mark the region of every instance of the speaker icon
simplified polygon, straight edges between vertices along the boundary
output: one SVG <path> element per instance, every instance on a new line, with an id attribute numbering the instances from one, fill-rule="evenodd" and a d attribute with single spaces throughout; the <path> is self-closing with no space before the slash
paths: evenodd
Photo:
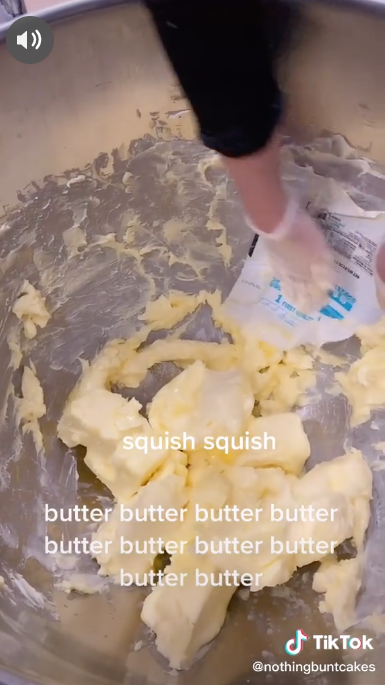
<path id="1" fill-rule="evenodd" d="M 28 48 L 28 38 L 27 31 L 26 31 L 22 34 L 17 36 L 17 45 L 21 45 L 22 46 L 26 49 Z"/>
<path id="2" fill-rule="evenodd" d="M 39 30 L 34 30 L 36 31 L 31 31 L 32 41 L 32 45 L 36 50 L 39 49 L 42 43 L 42 39 L 41 34 Z M 23 34 L 17 35 L 17 45 L 22 45 L 26 49 L 28 49 L 28 33 L 26 30 Z"/>
<path id="3" fill-rule="evenodd" d="M 7 30 L 6 39 L 7 48 L 12 57 L 22 64 L 30 65 L 39 63 L 46 59 L 52 51 L 54 46 L 54 34 L 47 22 L 40 18 L 29 15 L 24 15 L 12 22 Z M 0 0 L 0 7 L 1 9 L 2 0 Z"/>

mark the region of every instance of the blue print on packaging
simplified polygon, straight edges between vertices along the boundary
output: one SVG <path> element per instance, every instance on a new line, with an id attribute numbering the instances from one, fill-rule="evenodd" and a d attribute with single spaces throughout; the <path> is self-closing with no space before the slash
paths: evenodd
<path id="1" fill-rule="evenodd" d="M 281 314 L 288 324 L 290 320 L 290 325 L 294 325 L 293 319 L 289 320 L 286 315 L 288 314 L 292 314 L 297 317 L 307 321 L 311 321 L 316 320 L 314 317 L 308 315 L 300 311 L 293 305 L 283 299 L 280 293 L 274 301 L 275 306 L 278 304 L 281 309 Z M 280 292 L 281 292 L 281 287 L 279 279 L 274 277 L 269 285 L 273 288 Z M 270 309 L 272 308 L 268 298 L 264 298 L 260 301 Z M 319 316 L 317 320 L 320 320 Z"/>
<path id="2" fill-rule="evenodd" d="M 339 312 L 333 307 L 329 305 L 327 305 L 321 309 L 320 313 L 330 318 L 342 320 L 344 319 L 344 314 L 343 314 Z"/>
<path id="3" fill-rule="evenodd" d="M 330 296 L 331 302 L 320 310 L 321 315 L 337 320 L 343 320 L 347 312 L 350 312 L 357 300 L 352 295 L 342 288 L 337 285 Z M 296 311 L 297 316 L 309 320 L 313 320 L 313 318 L 302 314 L 292 306 L 282 300 L 280 295 L 276 302 L 278 303 L 286 309 L 290 309 L 290 311 Z M 273 278 L 270 283 L 270 287 L 271 287 L 280 292 L 281 292 L 281 287 L 280 280 L 276 278 Z M 332 306 L 333 303 L 339 307 Z"/>
<path id="4" fill-rule="evenodd" d="M 274 277 L 270 283 L 270 287 L 272 287 L 276 289 L 277 290 L 281 291 L 281 287 L 279 279 L 275 278 Z"/>
<path id="5" fill-rule="evenodd" d="M 345 311 L 350 312 L 357 300 L 351 295 L 346 291 L 338 286 L 337 285 L 331 295 L 331 300 L 340 305 Z"/>

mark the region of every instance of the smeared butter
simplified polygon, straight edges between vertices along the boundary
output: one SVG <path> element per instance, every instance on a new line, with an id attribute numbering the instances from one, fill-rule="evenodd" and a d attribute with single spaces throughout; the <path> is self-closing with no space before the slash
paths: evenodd
<path id="1" fill-rule="evenodd" d="M 14 305 L 12 311 L 23 323 L 25 336 L 30 339 L 35 337 L 37 333 L 37 327 L 44 328 L 50 319 L 50 315 L 46 309 L 45 300 L 39 291 L 26 280 L 25 280 L 22 287 L 19 292 L 19 296 Z"/>

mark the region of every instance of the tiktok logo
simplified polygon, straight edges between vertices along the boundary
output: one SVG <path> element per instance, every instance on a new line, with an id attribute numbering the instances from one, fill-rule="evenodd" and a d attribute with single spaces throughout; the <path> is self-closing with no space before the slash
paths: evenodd
<path id="1" fill-rule="evenodd" d="M 285 645 L 285 649 L 286 653 L 292 656 L 298 655 L 302 651 L 303 647 L 303 643 L 309 639 L 307 635 L 301 630 L 296 630 L 295 638 L 288 640 Z"/>

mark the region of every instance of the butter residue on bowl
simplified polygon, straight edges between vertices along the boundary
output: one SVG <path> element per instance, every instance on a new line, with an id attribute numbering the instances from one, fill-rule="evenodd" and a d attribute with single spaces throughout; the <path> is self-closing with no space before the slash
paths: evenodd
<path id="1" fill-rule="evenodd" d="M 46 413 L 43 390 L 36 374 L 36 369 L 31 360 L 29 366 L 24 366 L 21 384 L 21 398 L 15 398 L 17 410 L 17 415 L 18 423 L 22 425 L 22 431 L 31 433 L 38 451 L 42 449 L 43 445 L 43 437 L 40 428 L 39 421 Z"/>
<path id="2" fill-rule="evenodd" d="M 27 338 L 31 339 L 35 337 L 37 333 L 37 327 L 45 328 L 50 318 L 50 314 L 47 310 L 45 303 L 45 299 L 41 294 L 29 281 L 25 280 L 19 292 L 19 296 L 12 308 L 13 313 L 22 321 L 24 328 L 24 333 Z"/>
<path id="3" fill-rule="evenodd" d="M 361 342 L 362 357 L 353 363 L 348 371 L 335 373 L 335 377 L 352 407 L 351 422 L 352 427 L 360 425 L 369 419 L 373 410 L 383 407 L 385 403 L 385 317 L 376 324 L 359 328 L 356 334 Z"/>

